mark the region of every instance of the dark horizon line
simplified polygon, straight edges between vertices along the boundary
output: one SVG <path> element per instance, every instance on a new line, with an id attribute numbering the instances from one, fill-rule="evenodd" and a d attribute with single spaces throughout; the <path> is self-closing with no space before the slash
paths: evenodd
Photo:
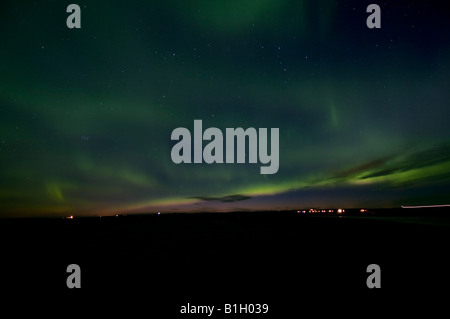
<path id="1" fill-rule="evenodd" d="M 246 210 L 224 211 L 166 211 L 139 213 L 122 213 L 103 215 L 86 214 L 76 215 L 71 214 L 54 216 L 44 214 L 33 216 L 26 216 L 22 215 L 18 216 L 0 216 L 0 220 L 17 219 L 81 219 L 79 218 L 86 219 L 130 217 L 142 217 L 168 215 L 174 216 L 187 215 L 225 215 L 248 214 L 272 214 L 287 213 L 299 215 L 315 215 L 344 216 L 349 214 L 354 215 L 355 213 L 361 216 L 369 216 L 374 213 L 381 212 L 396 211 L 421 212 L 431 210 L 435 212 L 437 211 L 450 210 L 450 205 L 413 206 L 403 206 L 387 208 L 385 207 L 374 208 L 333 208 L 321 209 L 315 208 L 274 210 Z M 338 212 L 339 209 L 342 209 L 342 212 Z M 313 209 L 316 211 L 311 212 Z"/>

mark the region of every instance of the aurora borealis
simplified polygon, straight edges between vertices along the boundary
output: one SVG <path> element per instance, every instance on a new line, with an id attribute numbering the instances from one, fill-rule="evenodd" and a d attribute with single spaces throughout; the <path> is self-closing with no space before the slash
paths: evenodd
<path id="1" fill-rule="evenodd" d="M 0 217 L 25 216 L 110 215 L 121 213 L 295 209 L 299 207 L 397 207 L 403 204 L 414 205 L 448 204 L 450 189 L 450 50 L 448 13 L 436 3 L 403 1 L 379 2 L 382 12 L 382 29 L 368 29 L 366 8 L 370 1 L 285 1 L 265 0 L 193 1 L 171 0 L 158 2 L 126 1 L 77 1 L 81 8 L 81 29 L 66 28 L 66 1 L 5 1 L 0 6 Z M 259 164 L 203 164 L 175 165 L 171 159 L 171 131 L 178 127 L 193 128 L 194 119 L 201 119 L 206 127 L 279 128 L 279 171 L 272 175 L 259 175 Z"/>

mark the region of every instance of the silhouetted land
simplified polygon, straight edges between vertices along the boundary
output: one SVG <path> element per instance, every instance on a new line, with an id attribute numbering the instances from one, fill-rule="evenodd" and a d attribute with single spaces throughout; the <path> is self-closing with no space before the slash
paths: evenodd
<path id="1" fill-rule="evenodd" d="M 303 314 L 306 309 L 339 313 L 350 307 L 385 307 L 403 304 L 398 300 L 405 300 L 411 305 L 426 298 L 443 296 L 441 292 L 449 283 L 448 245 L 450 236 L 448 211 L 377 210 L 374 215 L 362 216 L 350 212 L 344 217 L 286 212 L 178 214 L 61 219 L 0 219 L 2 289 L 11 293 L 18 292 L 22 295 L 31 292 L 36 300 L 52 302 L 55 296 L 63 297 L 67 303 L 79 307 L 92 303 L 103 306 L 110 310 L 126 305 L 128 310 L 145 309 L 147 315 L 164 312 L 156 318 L 182 318 L 178 313 L 181 305 L 188 303 L 200 305 L 217 305 L 228 303 L 269 303 L 270 315 L 262 318 L 283 318 L 289 314 Z M 66 286 L 66 266 L 73 263 L 80 265 L 82 272 L 82 289 L 70 291 Z M 380 265 L 382 273 L 382 288 L 370 290 L 366 286 L 366 267 L 373 263 Z"/>

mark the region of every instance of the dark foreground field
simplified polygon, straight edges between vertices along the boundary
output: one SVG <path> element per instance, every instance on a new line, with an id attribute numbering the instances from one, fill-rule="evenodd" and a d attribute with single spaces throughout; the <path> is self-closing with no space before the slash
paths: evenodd
<path id="1" fill-rule="evenodd" d="M 208 315 L 181 315 L 180 310 L 182 305 L 214 305 L 217 309 L 226 304 L 269 304 L 269 312 L 265 315 L 224 315 L 223 311 L 213 313 L 212 318 L 300 318 L 310 309 L 319 317 L 322 313 L 335 314 L 348 314 L 357 308 L 363 318 L 365 313 L 384 312 L 388 309 L 413 310 L 419 305 L 435 309 L 448 297 L 450 263 L 448 259 L 449 227 L 447 218 L 355 217 L 305 216 L 301 214 L 278 213 L 188 214 L 66 219 L 20 219 L 0 220 L 1 258 L 1 289 L 7 293 L 1 298 L 5 305 L 9 298 L 26 302 L 30 298 L 50 307 L 56 303 L 64 305 L 68 309 L 127 310 L 148 318 L 206 318 Z M 68 289 L 66 285 L 66 266 L 74 263 L 81 267 L 81 289 Z M 366 267 L 373 263 L 381 266 L 381 289 L 368 289 L 366 285 Z"/>

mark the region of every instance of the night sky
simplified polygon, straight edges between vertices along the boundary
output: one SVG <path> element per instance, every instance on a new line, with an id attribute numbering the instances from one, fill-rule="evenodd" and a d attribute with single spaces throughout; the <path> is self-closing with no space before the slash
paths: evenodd
<path id="1" fill-rule="evenodd" d="M 107 215 L 133 213 L 212 211 L 348 207 L 398 207 L 402 205 L 448 204 L 450 189 L 450 24 L 447 11 L 433 1 L 409 1 L 203 0 L 131 1 L 75 1 L 81 8 L 81 29 L 69 29 L 66 25 L 68 1 L 2 1 L 0 15 L 0 216 L 28 216 Z M 277 174 L 265 175 L 259 173 L 260 164 L 174 164 L 171 159 L 171 131 L 180 126 L 193 131 L 194 119 L 202 119 L 204 128 L 279 128 L 280 165 Z M 366 8 L 372 2 L 381 6 L 381 29 L 368 29 Z"/>

